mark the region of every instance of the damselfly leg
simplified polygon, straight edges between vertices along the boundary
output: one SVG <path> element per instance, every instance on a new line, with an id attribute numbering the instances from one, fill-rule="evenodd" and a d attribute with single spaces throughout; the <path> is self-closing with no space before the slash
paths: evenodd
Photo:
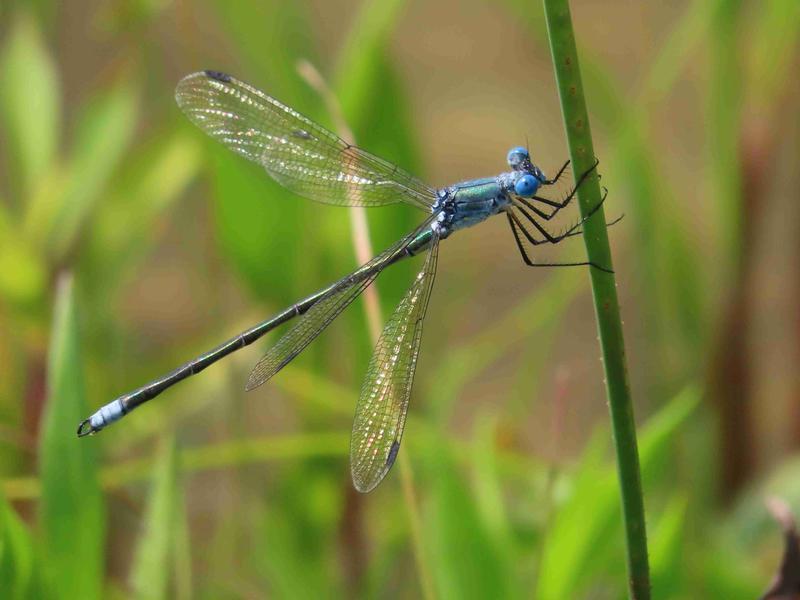
<path id="1" fill-rule="evenodd" d="M 546 243 L 553 244 L 557 244 L 564 239 L 568 237 L 597 212 L 605 201 L 608 192 L 607 188 L 603 188 L 603 194 L 600 201 L 590 212 L 560 234 L 553 235 L 519 204 L 518 199 L 512 200 L 512 204 L 535 228 L 546 239 L 538 240 L 530 236 L 526 236 L 534 246 Z M 512 217 L 517 221 L 519 226 L 525 229 L 519 221 L 518 217 L 512 213 Z"/>
<path id="2" fill-rule="evenodd" d="M 540 181 L 544 185 L 550 186 L 556 184 L 559 180 L 562 175 L 566 170 L 570 164 L 570 160 L 567 160 L 562 166 L 553 179 L 544 179 Z"/>
<path id="3" fill-rule="evenodd" d="M 540 217 L 546 220 L 550 220 L 561 210 L 567 207 L 571 201 L 576 196 L 577 191 L 591 173 L 596 170 L 600 160 L 596 159 L 594 164 L 582 174 L 573 188 L 569 190 L 566 196 L 559 201 L 554 200 L 537 195 L 532 195 L 531 200 L 535 200 L 553 208 L 552 212 L 548 213 L 538 208 L 533 203 L 523 198 L 519 198 L 523 203 Z M 541 183 L 544 185 L 554 185 L 559 179 L 564 171 L 571 162 L 567 161 L 553 180 L 546 180 Z"/>
<path id="4" fill-rule="evenodd" d="M 563 232 L 557 235 L 553 235 L 519 204 L 516 199 L 512 200 L 513 208 L 506 211 L 507 220 L 514 236 L 518 249 L 525 264 L 532 267 L 553 266 L 591 266 L 605 272 L 613 273 L 612 270 L 590 261 L 562 263 L 550 263 L 534 262 L 528 253 L 522 240 L 522 235 L 532 247 L 544 244 L 557 244 L 565 239 L 582 233 L 581 226 L 598 211 L 605 201 L 608 193 L 607 189 L 603 187 L 603 194 L 600 201 L 583 217 Z M 516 208 L 525 218 L 545 239 L 537 239 L 515 212 Z M 618 222 L 622 216 L 605 225 L 610 226 Z"/>

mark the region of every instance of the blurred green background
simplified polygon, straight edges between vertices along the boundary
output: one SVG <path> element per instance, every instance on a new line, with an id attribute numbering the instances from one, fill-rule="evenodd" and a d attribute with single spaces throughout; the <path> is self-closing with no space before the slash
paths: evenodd
<path id="1" fill-rule="evenodd" d="M 205 371 L 95 438 L 77 440 L 76 423 L 103 403 L 150 380 L 355 267 L 348 210 L 314 204 L 283 191 L 263 171 L 205 138 L 190 126 L 173 102 L 173 87 L 184 74 L 207 68 L 229 72 L 329 125 L 323 101 L 297 73 L 297 60 L 309 59 L 329 82 L 360 145 L 439 185 L 501 171 L 507 148 L 528 142 L 535 160 L 551 172 L 567 155 L 540 4 L 518 0 L 297 2 L 128 0 L 74 3 L 5 1 L 0 8 L 0 590 L 9 598 L 189 597 L 620 598 L 626 594 L 622 526 L 588 276 L 582 269 L 527 270 L 500 218 L 453 237 L 443 245 L 402 452 L 411 469 L 395 469 L 375 492 L 363 497 L 352 490 L 347 461 L 351 416 L 371 347 L 360 301 L 269 385 L 245 395 L 246 374 L 270 339 Z M 775 494 L 800 511 L 800 296 L 798 222 L 800 3 L 794 0 L 645 3 L 573 1 L 572 11 L 603 182 L 610 190 L 605 213 L 627 217 L 610 231 L 622 303 L 646 497 L 654 598 L 753 598 L 765 590 L 778 565 L 783 541 L 763 502 Z M 368 212 L 373 246 L 382 249 L 420 220 L 420 213 L 399 205 Z M 404 291 L 418 262 L 392 267 L 377 282 L 385 316 Z"/>

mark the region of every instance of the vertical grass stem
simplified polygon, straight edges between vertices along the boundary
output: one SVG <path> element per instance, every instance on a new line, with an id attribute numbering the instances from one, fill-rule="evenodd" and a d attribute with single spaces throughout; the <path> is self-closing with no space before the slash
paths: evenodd
<path id="1" fill-rule="evenodd" d="M 614 275 L 591 267 L 590 273 L 610 411 L 620 485 L 626 543 L 630 598 L 645 600 L 650 598 L 649 572 L 644 508 L 634 416 L 627 374 L 622 327 Z M 591 168 L 595 159 L 568 0 L 544 0 L 545 16 L 573 171 L 576 176 Z M 613 269 L 603 207 L 585 224 L 583 235 L 589 261 Z M 587 215 L 601 200 L 599 179 L 595 174 L 587 179 L 578 192 L 581 215 Z"/>

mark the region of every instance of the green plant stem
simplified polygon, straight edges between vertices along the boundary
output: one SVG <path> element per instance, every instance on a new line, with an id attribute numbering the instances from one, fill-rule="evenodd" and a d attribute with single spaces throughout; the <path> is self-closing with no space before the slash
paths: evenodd
<path id="1" fill-rule="evenodd" d="M 614 275 L 590 267 L 591 281 L 605 374 L 620 485 L 626 541 L 630 596 L 638 600 L 650 598 L 649 575 L 644 508 L 634 417 L 627 375 L 622 326 Z M 545 15 L 573 171 L 576 176 L 591 168 L 595 160 L 568 0 L 544 0 Z M 584 240 L 589 261 L 612 269 L 611 255 L 604 213 L 601 208 L 584 226 Z M 599 179 L 595 174 L 587 179 L 580 189 L 578 195 L 581 214 L 586 216 L 601 200 Z"/>

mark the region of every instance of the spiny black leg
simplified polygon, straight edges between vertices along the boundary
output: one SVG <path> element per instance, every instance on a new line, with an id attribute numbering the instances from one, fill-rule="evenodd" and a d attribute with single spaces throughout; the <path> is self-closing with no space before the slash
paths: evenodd
<path id="1" fill-rule="evenodd" d="M 593 166 L 583 173 L 575 185 L 565 198 L 560 201 L 555 201 L 535 195 L 531 198 L 554 208 L 555 210 L 547 217 L 543 216 L 543 214 L 537 212 L 537 214 L 542 214 L 542 218 L 549 220 L 560 210 L 564 208 L 569 204 L 579 188 L 583 183 L 592 171 L 596 169 L 599 163 L 599 159 L 595 159 Z M 562 169 L 562 172 L 566 168 L 566 164 Z M 527 205 L 531 208 L 533 206 Z"/>
<path id="2" fill-rule="evenodd" d="M 515 224 L 515 226 L 520 229 L 533 247 L 543 244 L 548 243 L 547 239 L 542 240 L 534 238 L 527 230 L 519 219 L 513 211 L 507 211 L 507 215 L 511 221 Z"/>
<path id="3" fill-rule="evenodd" d="M 571 227 L 564 233 L 558 236 L 554 236 L 545 230 L 534 220 L 522 210 L 519 206 L 518 208 L 534 226 L 536 226 L 538 231 L 544 235 L 546 239 L 538 239 L 533 236 L 515 214 L 509 211 L 510 217 L 517 227 L 520 229 L 532 246 L 536 246 L 548 243 L 555 244 L 566 238 L 577 234 L 575 230 L 580 225 L 580 221 Z"/>
<path id="4" fill-rule="evenodd" d="M 546 198 L 536 195 L 531 196 L 531 200 L 532 199 L 557 209 L 553 211 L 551 216 L 557 213 L 561 209 L 565 207 L 571 200 L 571 193 L 561 201 L 558 201 Z"/>
<path id="5" fill-rule="evenodd" d="M 565 238 L 580 235 L 584 232 L 581 227 L 573 232 L 572 230 L 562 236 Z M 606 225 L 607 228 L 612 226 L 618 223 L 624 218 L 624 213 L 611 222 L 607 222 Z"/>
<path id="6" fill-rule="evenodd" d="M 515 199 L 523 204 L 539 216 L 545 220 L 550 220 L 563 208 L 570 202 L 567 199 L 564 204 L 552 200 L 539 197 L 533 195 L 532 199 L 542 202 L 556 208 L 549 214 L 548 214 L 538 208 L 531 202 L 527 198 L 517 197 Z"/>
<path id="7" fill-rule="evenodd" d="M 527 254 L 520 238 L 510 211 L 507 211 L 506 214 L 508 221 L 510 227 L 514 236 L 518 249 L 524 262 L 529 266 L 533 266 L 534 264 L 530 259 Z"/>
<path id="8" fill-rule="evenodd" d="M 553 179 L 546 179 L 541 182 L 544 185 L 552 185 L 558 182 L 561 176 L 569 165 L 571 160 L 567 160 L 561 168 Z"/>
<path id="9" fill-rule="evenodd" d="M 557 238 L 559 241 L 582 225 L 592 217 L 603 205 L 608 195 L 608 189 L 603 186 L 601 199 L 589 212 L 571 227 L 559 236 Z"/>
<path id="10" fill-rule="evenodd" d="M 599 164 L 599 160 L 595 156 L 595 160 L 592 166 L 585 171 L 581 176 L 578 181 L 575 187 L 578 188 L 583 182 L 592 172 L 596 170 L 596 169 Z"/>
<path id="11" fill-rule="evenodd" d="M 523 215 L 537 230 L 541 234 L 545 237 L 545 240 L 536 240 L 536 244 L 532 239 L 531 242 L 535 245 L 545 243 L 557 244 L 560 240 L 555 237 L 541 225 L 522 207 L 516 204 L 516 207 Z"/>
<path id="12" fill-rule="evenodd" d="M 608 193 L 608 189 L 602 186 L 602 194 L 601 199 L 590 211 L 590 212 L 577 223 L 576 226 L 580 225 L 586 222 L 590 218 L 601 208 L 605 201 L 607 197 Z"/>
<path id="13" fill-rule="evenodd" d="M 564 208 L 569 204 L 570 198 L 566 199 L 563 204 L 559 202 L 543 198 L 537 196 L 533 196 L 530 198 L 554 207 L 554 210 L 548 214 L 537 207 L 528 199 L 520 197 L 515 197 L 514 199 L 523 204 L 543 219 L 549 221 L 554 217 Z"/>
<path id="14" fill-rule="evenodd" d="M 595 158 L 595 161 L 592 166 L 583 173 L 579 178 L 575 186 L 570 194 L 570 199 L 577 190 L 583 183 L 590 174 L 596 169 L 599 164 L 599 159 Z"/>
<path id="15" fill-rule="evenodd" d="M 604 192 L 600 202 L 584 217 L 577 222 L 563 233 L 557 236 L 551 234 L 532 216 L 518 203 L 512 199 L 513 204 L 539 232 L 545 237 L 547 242 L 554 244 L 558 243 L 563 239 L 567 237 L 595 214 L 603 204 L 607 196 L 608 190 L 603 188 Z M 543 241 L 539 240 L 540 244 Z"/>
<path id="16" fill-rule="evenodd" d="M 528 265 L 534 267 L 563 267 L 586 266 L 594 267 L 595 268 L 606 273 L 614 274 L 613 270 L 599 265 L 591 261 L 584 261 L 586 262 L 564 263 L 536 263 Z"/>
<path id="17" fill-rule="evenodd" d="M 506 212 L 507 218 L 521 256 L 526 265 L 532 267 L 563 267 L 590 266 L 598 269 L 604 272 L 613 273 L 613 270 L 608 269 L 590 261 L 569 263 L 534 263 L 529 257 L 526 251 L 519 235 L 518 227 L 529 241 L 534 244 L 537 243 L 517 219 L 510 212 Z M 538 241 L 538 243 L 543 243 L 543 241 Z"/>
<path id="18" fill-rule="evenodd" d="M 521 197 L 518 197 L 514 199 L 523 204 L 544 220 L 550 220 L 562 209 L 559 205 L 552 213 L 548 214 L 539 209 L 534 205 L 526 199 Z M 557 205 L 559 204 L 553 201 L 551 205 Z M 532 198 L 536 198 L 535 196 Z"/>
<path id="19" fill-rule="evenodd" d="M 583 234 L 583 230 L 584 229 L 580 228 L 573 230 L 573 227 L 570 227 L 567 232 L 556 237 L 560 239 L 576 236 Z M 611 222 L 607 222 L 606 225 L 607 228 L 612 226 L 618 223 L 624 218 L 624 213 Z"/>

